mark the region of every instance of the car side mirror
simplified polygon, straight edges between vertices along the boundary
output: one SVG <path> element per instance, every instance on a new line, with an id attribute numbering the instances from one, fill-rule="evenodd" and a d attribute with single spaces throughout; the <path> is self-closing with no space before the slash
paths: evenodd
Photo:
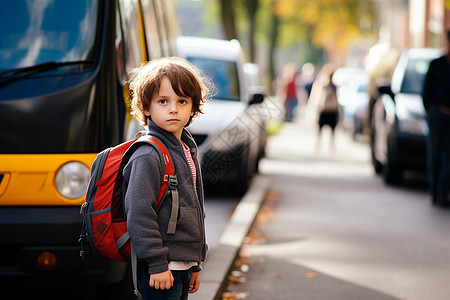
<path id="1" fill-rule="evenodd" d="M 266 93 L 266 88 L 263 86 L 254 85 L 254 86 L 249 87 L 248 92 L 250 97 L 249 100 L 248 105 L 250 105 L 259 104 L 263 102 L 266 96 L 267 92 Z"/>
<path id="2" fill-rule="evenodd" d="M 392 90 L 390 85 L 381 85 L 379 86 L 378 87 L 378 91 L 380 94 L 384 94 L 389 95 L 394 101 L 395 95 Z"/>
<path id="3" fill-rule="evenodd" d="M 259 104 L 263 102 L 265 97 L 266 96 L 262 93 L 256 93 L 254 94 L 253 94 L 249 102 L 249 105 Z"/>

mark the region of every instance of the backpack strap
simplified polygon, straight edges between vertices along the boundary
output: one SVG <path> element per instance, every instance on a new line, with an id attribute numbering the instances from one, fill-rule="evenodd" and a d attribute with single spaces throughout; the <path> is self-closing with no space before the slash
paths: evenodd
<path id="1" fill-rule="evenodd" d="M 130 241 L 130 248 L 131 246 L 130 252 L 132 276 L 133 287 L 134 289 L 134 294 L 139 297 L 139 291 L 137 287 L 137 256 L 134 250 L 133 243 Z M 116 246 L 117 248 L 121 248 L 128 240 L 130 240 L 130 235 L 127 231 L 123 236 L 116 241 Z"/>
<path id="2" fill-rule="evenodd" d="M 179 207 L 179 198 L 177 186 L 177 178 L 174 171 L 174 164 L 168 151 L 162 141 L 155 137 L 148 135 L 142 135 L 137 139 L 133 145 L 133 150 L 127 150 L 127 156 L 130 157 L 134 149 L 138 147 L 140 143 L 147 143 L 152 145 L 159 153 L 162 157 L 165 165 L 163 178 L 156 206 L 156 211 L 159 211 L 159 205 L 166 193 L 167 188 L 170 191 L 172 200 L 172 209 L 167 232 L 169 234 L 175 234 Z M 139 292 L 137 286 L 137 256 L 134 250 L 133 244 L 131 241 L 131 260 L 132 276 L 135 296 L 139 296 Z M 127 231 L 123 238 L 124 238 L 125 242 L 131 237 Z"/>
<path id="3" fill-rule="evenodd" d="M 132 278 L 132 279 L 134 290 L 135 297 L 140 295 L 137 285 L 137 256 L 134 250 L 133 244 L 130 240 L 131 254 L 131 260 Z"/>
<path id="4" fill-rule="evenodd" d="M 177 180 L 176 176 L 169 175 L 169 178 L 168 187 L 171 193 L 172 199 L 172 208 L 171 215 L 168 226 L 167 234 L 175 234 L 176 226 L 178 217 L 179 205 L 179 198 L 177 186 Z"/>
<path id="5" fill-rule="evenodd" d="M 153 136 L 147 135 L 143 135 L 132 145 L 136 145 L 139 143 L 148 143 L 154 146 L 157 151 L 159 152 L 163 159 L 165 167 L 164 170 L 164 174 L 156 206 L 156 210 L 159 211 L 159 205 L 166 193 L 166 191 L 170 192 L 170 195 L 172 199 L 172 208 L 168 226 L 167 234 L 175 234 L 178 217 L 179 207 L 179 198 L 177 186 L 178 184 L 174 169 L 174 165 L 170 155 L 167 149 L 161 140 Z"/>

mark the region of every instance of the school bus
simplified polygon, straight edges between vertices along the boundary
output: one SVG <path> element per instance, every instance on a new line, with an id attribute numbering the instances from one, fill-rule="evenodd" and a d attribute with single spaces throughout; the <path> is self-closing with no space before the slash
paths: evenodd
<path id="1" fill-rule="evenodd" d="M 98 152 L 133 137 L 139 126 L 129 114 L 128 102 L 128 72 L 148 60 L 158 57 L 176 55 L 175 41 L 178 31 L 175 2 L 166 0 L 72 0 L 38 1 L 16 0 L 7 3 L 2 11 L 0 21 L 0 273 L 2 282 L 33 282 L 42 280 L 51 284 L 86 281 L 102 284 L 118 282 L 124 278 L 126 264 L 108 260 L 88 253 L 86 262 L 82 262 L 79 256 L 80 248 L 77 242 L 81 226 L 80 206 L 83 202 L 91 165 Z"/>

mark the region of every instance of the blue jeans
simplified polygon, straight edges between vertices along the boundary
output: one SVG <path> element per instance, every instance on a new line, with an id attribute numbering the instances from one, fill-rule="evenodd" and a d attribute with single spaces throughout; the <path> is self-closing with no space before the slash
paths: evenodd
<path id="1" fill-rule="evenodd" d="M 295 108 L 297 107 L 298 101 L 296 98 L 286 98 L 285 101 L 284 105 L 285 107 L 285 121 L 290 122 L 293 120 L 294 116 Z"/>
<path id="2" fill-rule="evenodd" d="M 443 198 L 447 198 L 448 189 L 450 162 L 450 116 L 443 113 L 435 107 L 431 106 L 428 118 L 429 130 L 429 134 L 427 144 L 427 152 L 428 174 L 431 194 L 434 199 Z"/>
<path id="3" fill-rule="evenodd" d="M 142 300 L 187 300 L 189 292 L 191 275 L 191 270 L 181 271 L 171 271 L 174 278 L 174 284 L 170 289 L 166 290 L 156 289 L 149 286 L 149 282 L 150 276 L 148 272 L 148 268 L 147 263 L 143 262 L 139 262 L 137 269 L 137 283 L 138 289 L 142 296 Z"/>

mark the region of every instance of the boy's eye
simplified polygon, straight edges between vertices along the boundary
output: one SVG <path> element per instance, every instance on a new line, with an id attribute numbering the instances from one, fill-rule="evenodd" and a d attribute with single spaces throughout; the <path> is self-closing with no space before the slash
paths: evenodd
<path id="1" fill-rule="evenodd" d="M 181 104 L 187 104 L 191 102 L 192 102 L 192 98 L 183 98 L 185 99 L 180 99 L 179 102 Z"/>
<path id="2" fill-rule="evenodd" d="M 159 103 L 164 104 L 168 103 L 167 102 L 167 100 L 163 99 L 159 100 Z"/>

